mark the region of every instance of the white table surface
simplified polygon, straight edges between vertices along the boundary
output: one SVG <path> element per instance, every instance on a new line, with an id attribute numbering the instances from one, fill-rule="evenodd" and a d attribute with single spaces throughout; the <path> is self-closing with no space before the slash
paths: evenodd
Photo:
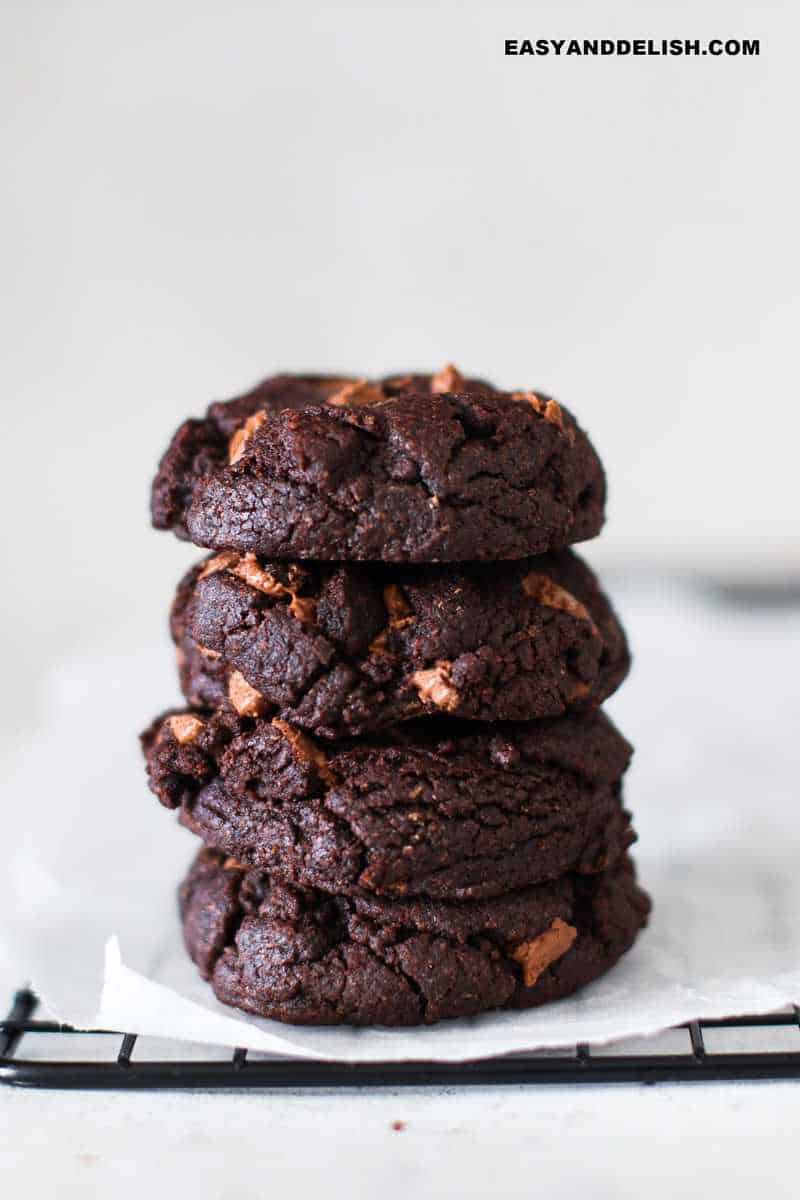
<path id="1" fill-rule="evenodd" d="M 129 1197 L 184 1195 L 203 1200 L 279 1195 L 340 1197 L 529 1196 L 572 1199 L 584 1189 L 591 1200 L 645 1196 L 650 1200 L 705 1195 L 748 1200 L 767 1188 L 771 1200 L 797 1197 L 800 1085 L 789 1083 L 756 1084 L 473 1088 L 464 1090 L 217 1094 L 131 1094 L 47 1093 L 7 1089 L 0 1091 L 0 1166 L 4 1194 L 19 1200 L 56 1194 L 60 1200 L 97 1195 Z"/>
<path id="2" fill-rule="evenodd" d="M 324 1195 L 327 1200 L 378 1197 L 382 1200 L 434 1197 L 538 1196 L 545 1200 L 573 1200 L 585 1191 L 588 1200 L 705 1198 L 752 1200 L 767 1188 L 770 1200 L 798 1197 L 800 1081 L 742 1083 L 500 1086 L 463 1088 L 219 1092 L 59 1092 L 0 1087 L 0 1196 L 27 1200 L 53 1194 L 60 1200 L 108 1195 L 120 1200 L 179 1195 L 198 1200 L 247 1200 L 251 1197 Z M 117 1038 L 27 1036 L 20 1048 L 26 1058 L 103 1057 L 117 1052 Z M 781 1031 L 705 1032 L 708 1051 L 800 1048 L 800 1029 L 788 1027 Z M 140 1037 L 133 1057 L 228 1057 L 229 1051 Z M 610 1049 L 681 1052 L 688 1047 L 688 1035 L 671 1031 L 655 1041 L 640 1039 Z M 0 968 L 0 988 L 10 997 L 9 975 Z"/>

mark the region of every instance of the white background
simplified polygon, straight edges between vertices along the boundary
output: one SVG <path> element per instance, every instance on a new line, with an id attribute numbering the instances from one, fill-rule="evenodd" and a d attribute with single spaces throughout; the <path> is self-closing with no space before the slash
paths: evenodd
<path id="1" fill-rule="evenodd" d="M 4 3 L 0 20 L 3 192 L 0 220 L 4 537 L 10 545 L 2 592 L 4 657 L 17 679 L 9 719 L 35 704 L 35 679 L 53 655 L 93 640 L 139 645 L 162 635 L 165 607 L 189 550 L 148 529 L 147 491 L 155 463 L 180 419 L 278 369 L 331 368 L 367 372 L 454 362 L 510 386 L 549 389 L 577 412 L 606 461 L 611 487 L 608 529 L 589 554 L 598 563 L 648 560 L 770 575 L 795 562 L 800 541 L 797 492 L 798 156 L 796 151 L 798 20 L 796 5 L 606 5 L 507 8 L 472 3 L 346 7 L 324 3 L 54 2 Z M 569 36 L 759 36 L 759 58 L 505 58 L 504 37 Z"/>
<path id="2" fill-rule="evenodd" d="M 544 5 L 252 3 L 5 0 L 0 11 L 0 221 L 3 461 L 0 483 L 6 558 L 1 594 L 4 728 L 29 742 L 44 672 L 58 656 L 150 647 L 164 637 L 166 606 L 189 549 L 147 529 L 147 488 L 157 458 L 180 419 L 278 369 L 392 370 L 455 363 L 507 386 L 548 389 L 573 409 L 593 437 L 611 476 L 609 528 L 589 556 L 602 567 L 656 563 L 765 578 L 796 569 L 798 547 L 796 349 L 798 321 L 798 7 L 733 3 Z M 477 1194 L 511 1180 L 549 1195 L 695 1195 L 706 1165 L 730 1197 L 749 1195 L 768 1178 L 772 1195 L 790 1195 L 788 1151 L 797 1116 L 796 1088 L 693 1090 L 495 1093 L 463 1097 L 299 1101 L 259 1102 L 141 1097 L 64 1107 L 64 1097 L 1 1097 L 15 1116 L 4 1153 L 19 1194 L 39 1194 L 57 1178 L 61 1193 L 85 1195 L 101 1182 L 127 1196 L 172 1180 L 223 1197 L 287 1180 L 298 1190 L 300 1162 L 336 1193 L 358 1195 L 358 1182 L 341 1163 L 347 1145 L 370 1189 Z M 505 59 L 504 37 L 761 37 L 758 59 Z M 107 710 L 126 683 L 112 673 L 96 703 Z M 410 1119 L 406 1134 L 388 1132 L 393 1117 Z"/>

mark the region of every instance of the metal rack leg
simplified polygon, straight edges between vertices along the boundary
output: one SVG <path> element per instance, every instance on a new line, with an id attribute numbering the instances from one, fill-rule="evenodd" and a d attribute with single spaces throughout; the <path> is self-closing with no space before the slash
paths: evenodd
<path id="1" fill-rule="evenodd" d="M 12 1053 L 23 1035 L 24 1029 L 18 1028 L 30 1019 L 38 1004 L 38 1000 L 32 992 L 26 989 L 22 989 L 15 994 L 12 1007 L 0 1030 L 0 1058 L 8 1056 Z"/>

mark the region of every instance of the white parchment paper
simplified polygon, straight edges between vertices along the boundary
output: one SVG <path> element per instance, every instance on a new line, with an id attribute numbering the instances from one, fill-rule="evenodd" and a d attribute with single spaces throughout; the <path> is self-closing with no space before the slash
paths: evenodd
<path id="1" fill-rule="evenodd" d="M 171 651 L 164 644 L 120 657 L 62 662 L 48 681 L 46 721 L 4 753 L 4 841 L 0 879 L 0 961 L 3 981 L 31 981 L 54 1016 L 83 1027 L 100 1026 L 276 1053 L 353 1060 L 420 1058 L 459 1060 L 519 1050 L 651 1033 L 684 1019 L 773 1010 L 800 999 L 800 692 L 800 610 L 747 611 L 718 606 L 691 589 L 664 580 L 616 585 L 615 594 L 637 658 L 633 675 L 607 708 L 637 749 L 625 792 L 641 838 L 634 857 L 656 905 L 649 929 L 616 970 L 577 996 L 529 1013 L 498 1014 L 411 1031 L 296 1028 L 248 1018 L 218 1004 L 182 951 L 174 891 L 197 845 L 147 791 L 135 735 L 156 711 L 177 701 Z"/>

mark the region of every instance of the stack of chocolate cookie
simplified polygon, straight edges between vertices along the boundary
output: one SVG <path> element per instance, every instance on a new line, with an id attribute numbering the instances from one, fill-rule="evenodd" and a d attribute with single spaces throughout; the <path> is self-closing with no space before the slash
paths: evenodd
<path id="1" fill-rule="evenodd" d="M 187 708 L 161 715 L 142 736 L 151 788 L 204 843 L 180 890 L 185 945 L 220 1001 L 287 1022 L 412 1025 L 499 1008 L 524 1008 L 566 995 L 606 971 L 632 944 L 650 909 L 626 851 L 634 839 L 620 787 L 632 750 L 598 707 L 624 679 L 630 664 L 624 633 L 591 571 L 567 546 L 599 533 L 606 497 L 602 467 L 584 432 L 554 400 L 533 392 L 503 393 L 448 366 L 436 376 L 394 376 L 375 383 L 339 378 L 279 376 L 181 426 L 161 462 L 151 495 L 154 524 L 211 551 L 179 584 L 171 624 Z"/>

